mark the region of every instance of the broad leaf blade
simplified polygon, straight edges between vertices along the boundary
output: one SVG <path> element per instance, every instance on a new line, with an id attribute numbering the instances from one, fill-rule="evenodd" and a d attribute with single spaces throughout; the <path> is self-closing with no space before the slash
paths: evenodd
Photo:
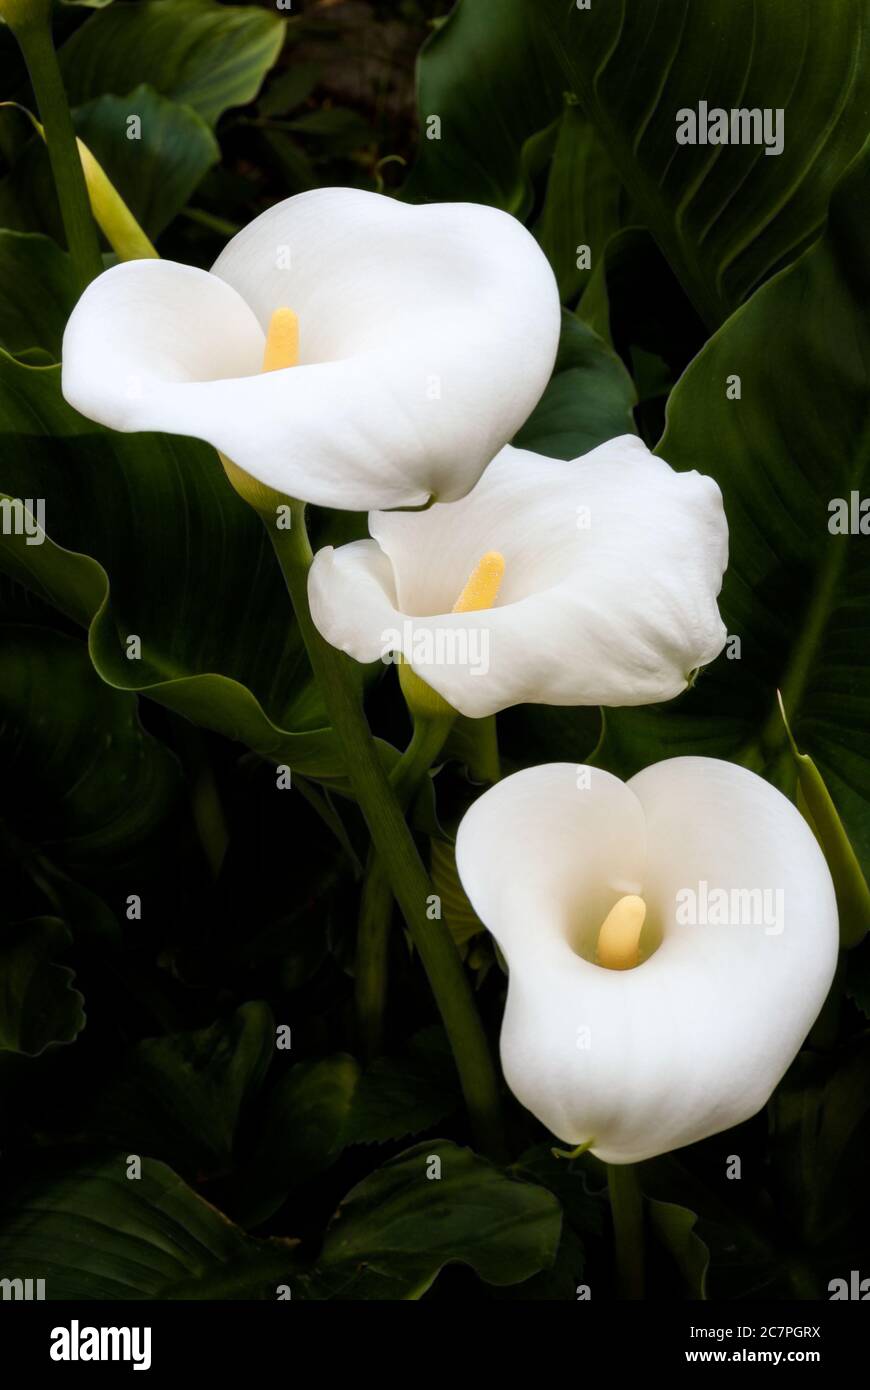
<path id="1" fill-rule="evenodd" d="M 103 680 L 117 688 L 145 693 L 186 717 L 305 773 L 338 776 L 344 767 L 332 731 L 327 728 L 279 570 L 263 527 L 231 490 L 213 451 L 199 442 L 162 435 L 112 434 L 84 421 L 61 399 L 58 369 L 31 368 L 0 357 L 0 490 L 17 498 L 44 499 L 48 538 L 35 545 L 21 534 L 0 535 L 0 563 L 7 573 L 90 628 L 90 657 Z M 131 658 L 131 637 L 141 640 L 141 656 Z"/>
<path id="2" fill-rule="evenodd" d="M 6 827 L 75 877 L 101 867 L 120 872 L 174 808 L 181 783 L 175 758 L 141 727 L 135 698 L 104 685 L 93 671 L 84 642 L 49 629 L 5 624 L 0 630 L 4 675 L 0 690 L 0 814 Z"/>
<path id="3" fill-rule="evenodd" d="M 513 440 L 513 445 L 560 459 L 573 459 L 618 435 L 635 432 L 632 409 L 636 399 L 633 383 L 620 359 L 587 324 L 563 309 L 560 343 L 552 377 L 539 403 Z"/>
<path id="4" fill-rule="evenodd" d="M 737 639 L 681 700 L 659 708 L 608 711 L 604 764 L 628 774 L 657 759 L 687 752 L 740 759 L 794 794 L 796 778 L 775 695 L 781 688 L 796 742 L 817 765 L 866 873 L 870 857 L 870 737 L 865 720 L 870 692 L 870 659 L 865 634 L 870 617 L 870 584 L 865 535 L 832 533 L 833 503 L 864 491 L 870 467 L 870 398 L 866 365 L 870 357 L 870 253 L 864 233 L 870 211 L 870 155 L 863 155 L 837 192 L 825 236 L 788 270 L 763 287 L 709 342 L 677 384 L 669 403 L 668 426 L 658 451 L 677 469 L 696 468 L 715 477 L 722 490 L 730 532 L 730 557 L 720 604 L 730 634 Z M 740 399 L 729 399 L 728 381 L 740 378 Z M 770 352 L 771 325 L 775 325 L 777 353 Z"/>
<path id="5" fill-rule="evenodd" d="M 44 350 L 58 361 L 64 327 L 78 296 L 78 286 L 69 256 L 48 237 L 2 229 L 0 233 L 0 345 L 13 355 L 35 346 Z"/>
<path id="6" fill-rule="evenodd" d="M 620 0 L 579 10 L 561 0 L 540 0 L 535 13 L 548 29 L 565 76 L 597 130 L 624 183 L 697 307 L 711 324 L 719 323 L 768 276 L 799 254 L 821 229 L 832 190 L 867 138 L 867 109 L 863 57 L 870 34 L 869 0 L 829 0 L 823 7 L 809 0 L 704 0 L 666 0 L 653 6 Z M 779 155 L 767 155 L 762 144 L 677 145 L 677 112 L 696 108 L 703 97 L 711 108 L 784 111 L 784 147 Z"/>
<path id="7" fill-rule="evenodd" d="M 487 203 L 524 217 L 530 205 L 531 193 L 522 158 L 522 145 L 561 114 L 563 84 L 534 11 L 526 0 L 462 0 L 424 46 L 418 66 L 418 109 L 421 131 L 418 159 L 403 194 L 411 201 L 463 200 Z M 432 115 L 440 121 L 440 129 L 428 122 Z"/>
<path id="8" fill-rule="evenodd" d="M 90 1300 L 275 1298 L 275 1285 L 288 1279 L 298 1263 L 293 1241 L 254 1241 L 190 1189 L 176 1174 L 160 1163 L 143 1160 L 141 1178 L 128 1178 L 127 1156 L 122 1154 L 65 1167 L 12 1189 L 0 1208 L 0 1233 L 5 1265 L 19 1278 L 46 1279 L 46 1300 Z"/>
<path id="9" fill-rule="evenodd" d="M 144 82 L 177 101 L 190 106 L 212 125 L 227 107 L 247 104 L 256 96 L 266 72 L 276 60 L 284 38 L 284 26 L 277 15 L 258 8 L 214 4 L 207 0 L 145 0 L 141 3 L 117 3 L 94 15 L 61 47 L 60 60 L 70 102 L 74 107 L 108 92 L 119 96 Z"/>
<path id="10" fill-rule="evenodd" d="M 258 1091 L 274 1053 L 274 1030 L 271 1012 L 265 1004 L 253 1002 L 243 1005 L 231 1018 L 198 1030 L 142 1040 L 123 1061 L 118 1076 L 103 1090 L 84 1126 L 115 1147 L 168 1162 L 190 1181 L 227 1172 L 232 1164 L 234 1142 L 242 1108 Z"/>
<path id="11" fill-rule="evenodd" d="M 72 987 L 73 971 L 57 963 L 55 958 L 69 947 L 72 937 L 64 923 L 55 918 L 44 917 L 13 925 L 0 927 L 0 1052 L 13 1052 L 35 1057 L 53 1044 L 72 1042 L 84 1026 L 83 996 Z"/>
<path id="12" fill-rule="evenodd" d="M 456 1261 L 468 1264 L 487 1282 L 498 1285 L 518 1283 L 554 1263 L 561 1226 L 560 1204 L 544 1188 L 512 1179 L 484 1159 L 447 1141 L 439 1140 L 410 1149 L 370 1175 L 346 1197 L 328 1230 L 315 1272 L 302 1282 L 309 1297 L 340 1299 L 418 1299 L 425 1293 L 445 1264 Z"/>

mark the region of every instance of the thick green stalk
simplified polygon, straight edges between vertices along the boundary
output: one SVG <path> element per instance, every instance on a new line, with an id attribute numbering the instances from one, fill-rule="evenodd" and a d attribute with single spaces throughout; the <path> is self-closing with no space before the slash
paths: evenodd
<path id="1" fill-rule="evenodd" d="M 96 228 L 92 215 L 71 116 L 52 39 L 49 9 L 41 4 L 21 5 L 19 0 L 19 7 L 7 16 L 19 43 L 29 72 L 44 131 L 66 237 L 81 289 L 103 270 Z"/>
<path id="2" fill-rule="evenodd" d="M 607 1173 L 614 1234 L 618 1291 L 621 1298 L 627 1300 L 641 1300 L 644 1296 L 644 1249 L 643 1198 L 634 1167 L 630 1165 L 617 1165 L 607 1164 Z"/>
<path id="3" fill-rule="evenodd" d="M 373 850 L 369 856 L 361 900 L 355 964 L 355 1001 L 360 1038 L 366 1057 L 373 1057 L 383 1049 L 388 967 L 389 942 L 394 898 L 387 865 Z M 445 718 L 416 719 L 411 741 L 391 774 L 390 781 L 403 812 L 411 802 L 415 792 L 440 752 L 453 719 Z"/>
<path id="4" fill-rule="evenodd" d="M 369 827 L 373 846 L 387 867 L 392 888 L 425 969 L 453 1051 L 477 1143 L 492 1156 L 501 1156 L 503 1148 L 497 1077 L 470 985 L 445 922 L 427 916 L 427 905 L 435 895 L 368 727 L 360 694 L 351 678 L 349 658 L 326 642 L 314 626 L 308 604 L 307 583 L 312 554 L 305 527 L 304 505 L 293 503 L 290 529 L 277 529 L 274 510 L 264 507 L 261 513 L 277 555 L 331 723 L 343 744 L 352 788 Z"/>
<path id="5" fill-rule="evenodd" d="M 468 769 L 475 780 L 494 784 L 501 779 L 501 766 L 498 742 L 496 715 L 491 715 L 478 719 L 465 721 L 475 755 Z"/>

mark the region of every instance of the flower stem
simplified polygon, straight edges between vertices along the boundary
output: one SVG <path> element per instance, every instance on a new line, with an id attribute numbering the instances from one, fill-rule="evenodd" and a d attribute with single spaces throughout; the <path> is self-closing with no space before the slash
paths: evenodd
<path id="1" fill-rule="evenodd" d="M 474 760 L 470 765 L 469 769 L 475 780 L 494 784 L 501 779 L 501 768 L 496 719 L 495 714 L 478 719 L 467 721 L 475 755 Z"/>
<path id="2" fill-rule="evenodd" d="M 373 845 L 389 874 L 389 880 L 423 964 L 450 1041 L 477 1144 L 495 1158 L 504 1153 L 497 1079 L 488 1044 L 462 964 L 445 922 L 427 918 L 427 905 L 434 892 L 368 727 L 359 692 L 350 678 L 349 657 L 328 644 L 316 629 L 308 605 L 307 582 L 312 554 L 305 527 L 304 504 L 293 503 L 290 529 L 277 529 L 273 512 L 260 511 L 279 561 L 330 721 L 344 747 L 349 779 L 370 831 Z"/>
<path id="3" fill-rule="evenodd" d="M 619 1165 L 607 1164 L 607 1175 L 614 1234 L 618 1292 L 621 1299 L 628 1300 L 641 1300 L 644 1296 L 644 1254 L 643 1199 L 635 1168 L 631 1165 Z"/>
<path id="4" fill-rule="evenodd" d="M 12 24 L 26 62 L 44 131 L 66 238 L 80 285 L 82 289 L 103 270 L 96 228 L 92 216 L 69 107 L 52 38 L 49 12 L 37 4 L 28 20 Z"/>
<path id="5" fill-rule="evenodd" d="M 394 897 L 387 866 L 381 857 L 373 850 L 369 857 L 361 901 L 355 964 L 355 1000 L 360 1038 L 365 1055 L 371 1059 L 383 1049 L 389 946 Z M 449 716 L 430 718 L 415 718 L 411 741 L 389 777 L 399 805 L 404 812 L 444 744 L 452 722 Z"/>

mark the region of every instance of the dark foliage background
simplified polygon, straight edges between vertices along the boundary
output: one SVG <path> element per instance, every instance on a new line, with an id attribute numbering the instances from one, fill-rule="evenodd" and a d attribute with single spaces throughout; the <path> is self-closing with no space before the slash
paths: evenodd
<path id="1" fill-rule="evenodd" d="M 47 1277 L 49 1298 L 271 1298 L 286 1283 L 296 1298 L 574 1299 L 581 1282 L 606 1298 L 614 1291 L 609 1210 L 601 1165 L 553 1158 L 550 1137 L 507 1095 L 512 1162 L 502 1169 L 473 1153 L 451 1058 L 424 977 L 397 918 L 392 943 L 388 1052 L 363 1067 L 354 1030 L 352 960 L 365 830 L 343 789 L 340 757 L 318 702 L 270 550 L 208 448 L 188 440 L 108 435 L 63 403 L 56 369 L 63 326 L 76 295 L 43 145 L 20 112 L 2 110 L 0 131 L 0 489 L 10 496 L 46 499 L 48 541 L 36 548 L 0 535 L 0 1275 Z M 722 610 L 743 658 L 717 661 L 688 694 L 667 707 L 607 712 L 594 710 L 516 709 L 498 719 L 505 768 L 592 755 L 620 775 L 685 750 L 741 760 L 796 796 L 796 769 L 774 705 L 782 687 L 796 741 L 817 763 L 865 871 L 870 850 L 870 573 L 866 537 L 829 537 L 827 501 L 867 485 L 870 277 L 866 0 L 596 1 L 588 14 L 555 0 L 450 0 L 223 5 L 214 0 L 117 0 L 102 7 L 57 3 L 54 31 L 77 128 L 164 257 L 208 267 L 232 233 L 274 202 L 306 188 L 342 183 L 414 200 L 469 199 L 504 207 L 530 225 L 553 263 L 567 313 L 554 382 L 517 441 L 565 458 L 632 428 L 676 466 L 712 473 L 723 490 L 733 545 Z M 828 1007 L 767 1110 L 742 1127 L 639 1169 L 647 1203 L 651 1298 L 826 1297 L 827 1282 L 867 1263 L 870 958 L 866 944 L 844 955 Z M 425 798 L 414 817 L 493 1040 L 502 1014 L 505 976 L 456 883 L 448 834 L 479 784 L 459 727 L 434 785 L 442 837 Z M 727 106 L 786 107 L 785 151 L 674 149 L 674 111 L 703 97 Z M 369 672 L 368 709 L 377 735 L 400 748 L 410 730 L 392 678 Z M 0 30 L 4 96 L 33 110 L 26 73 L 9 30 Z M 320 516 L 317 539 L 362 535 L 361 517 Z M 125 139 L 127 113 L 143 115 L 141 142 Z M 444 1159 L 441 1182 L 421 1179 L 430 1155 Z M 293 790 L 276 786 L 275 764 L 293 766 Z M 741 402 L 725 402 L 728 374 L 742 377 Z M 126 660 L 127 635 L 142 636 L 142 661 Z M 128 1155 L 143 1158 L 142 1180 L 126 1181 Z M 441 140 L 425 138 L 429 115 L 441 117 Z M 727 1178 L 730 1155 L 742 1159 L 741 1181 Z"/>

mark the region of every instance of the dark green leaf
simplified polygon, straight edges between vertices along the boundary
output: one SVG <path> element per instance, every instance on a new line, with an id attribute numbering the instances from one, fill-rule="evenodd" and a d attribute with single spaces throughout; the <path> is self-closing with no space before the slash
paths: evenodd
<path id="1" fill-rule="evenodd" d="M 350 1140 L 348 1131 L 359 1077 L 359 1066 L 350 1055 L 340 1054 L 320 1061 L 296 1063 L 270 1093 L 260 1123 L 260 1135 L 253 1155 L 240 1177 L 239 1186 L 244 1193 L 243 1214 L 246 1224 L 255 1225 L 264 1221 L 281 1205 L 288 1192 L 332 1165 Z"/>
<path id="2" fill-rule="evenodd" d="M 124 1147 L 128 1152 L 165 1160 L 190 1180 L 222 1173 L 231 1167 L 234 1142 L 243 1106 L 258 1092 L 274 1052 L 275 1033 L 272 1016 L 266 1004 L 244 1004 L 229 1020 L 192 1032 L 140 1041 L 122 1065 L 120 1074 L 100 1095 L 85 1126 L 107 1140 L 114 1147 Z"/>
<path id="3" fill-rule="evenodd" d="M 355 111 L 344 108 L 334 107 L 310 112 L 283 123 L 285 129 L 298 135 L 314 137 L 318 143 L 323 142 L 324 149 L 332 155 L 345 154 L 369 144 L 374 140 L 374 133 L 369 123 Z"/>
<path id="4" fill-rule="evenodd" d="M 833 1255 L 831 1274 L 848 1274 L 851 1259 L 860 1259 L 870 1217 L 870 1198 L 865 1177 L 867 1144 L 870 1137 L 870 1042 L 866 1037 L 831 1058 L 802 1053 L 775 1097 L 772 1107 L 772 1154 L 780 1176 L 781 1195 L 794 1245 L 806 1254 Z M 846 1267 L 835 1268 L 838 1257 Z"/>
<path id="5" fill-rule="evenodd" d="M 73 114 L 77 134 L 90 149 L 132 213 L 148 235 L 156 238 L 182 209 L 209 168 L 218 161 L 221 152 L 208 125 L 193 108 L 175 103 L 144 84 L 125 96 L 105 95 L 78 108 Z M 63 242 L 64 236 L 46 146 L 36 135 L 24 149 L 7 178 L 0 183 L 0 223 L 19 230 L 40 230 Z M 141 125 L 127 125 L 130 117 L 137 117 Z M 32 311 L 35 317 L 40 305 L 35 304 Z"/>
<path id="6" fill-rule="evenodd" d="M 630 366 L 641 398 L 650 391 L 650 382 L 638 379 L 638 350 L 663 361 L 668 367 L 668 377 L 660 384 L 668 390 L 703 346 L 707 336 L 699 317 L 651 235 L 640 227 L 627 227 L 615 233 L 593 263 L 592 273 L 577 312 Z"/>
<path id="7" fill-rule="evenodd" d="M 85 1025 L 82 995 L 72 987 L 73 971 L 55 963 L 55 958 L 69 947 L 72 937 L 64 923 L 55 918 L 43 917 L 0 928 L 0 1049 L 36 1057 L 52 1044 L 71 1042 Z"/>
<path id="8" fill-rule="evenodd" d="M 221 158 L 219 146 L 205 121 L 194 108 L 171 101 L 145 84 L 122 96 L 105 94 L 75 111 L 76 131 L 88 146 L 147 235 L 157 237 L 187 203 L 206 171 Z M 130 138 L 128 120 L 135 115 L 141 123 L 141 138 Z"/>
<path id="9" fill-rule="evenodd" d="M 10 1192 L 0 1208 L 0 1234 L 5 1266 L 19 1278 L 46 1279 L 46 1300 L 214 1299 L 275 1298 L 277 1285 L 288 1281 L 298 1263 L 293 1241 L 251 1239 L 161 1163 L 143 1160 L 141 1178 L 129 1178 L 126 1156 L 119 1154 L 102 1160 L 64 1166 L 46 1178 L 41 1176 Z"/>
<path id="10" fill-rule="evenodd" d="M 171 754 L 140 727 L 135 697 L 104 685 L 92 670 L 85 643 L 46 628 L 8 625 L 0 630 L 5 675 L 0 690 L 0 810 L 5 826 L 75 877 L 99 865 L 116 869 L 124 865 L 170 811 L 179 788 L 178 766 Z"/>
<path id="11" fill-rule="evenodd" d="M 560 119 L 542 213 L 535 229 L 537 237 L 555 272 L 563 303 L 573 302 L 586 287 L 610 237 L 622 224 L 625 198 L 618 177 L 597 133 L 577 104 L 569 101 Z M 588 248 L 591 267 L 578 266 L 579 254 Z"/>
<path id="12" fill-rule="evenodd" d="M 317 180 L 311 161 L 294 138 L 282 130 L 263 129 L 262 138 L 276 165 L 288 196 L 318 185 Z"/>
<path id="13" fill-rule="evenodd" d="M 759 1190 L 749 1163 L 739 1179 L 722 1182 L 721 1177 L 727 1153 L 739 1158 L 745 1146 L 739 1130 L 723 1148 L 716 1177 L 705 1181 L 697 1177 L 685 1161 L 685 1154 L 664 1156 L 645 1162 L 639 1171 L 651 1218 L 660 1240 L 684 1271 L 683 1282 L 697 1289 L 703 1274 L 705 1296 L 717 1299 L 794 1297 L 794 1288 L 790 1286 L 785 1248 L 794 1249 L 793 1233 L 775 1229 L 769 1195 Z M 661 1206 L 675 1209 L 662 1225 Z M 711 1254 L 706 1274 L 703 1269 L 705 1248 Z"/>
<path id="14" fill-rule="evenodd" d="M 719 323 L 766 278 L 806 247 L 822 226 L 831 191 L 867 138 L 867 110 L 862 59 L 870 34 L 869 0 L 830 0 L 824 7 L 808 0 L 705 0 L 703 6 L 682 0 L 651 6 L 620 0 L 581 11 L 561 0 L 539 0 L 534 15 L 548 26 L 564 75 L 598 132 L 623 181 L 699 310 L 711 323 Z M 783 152 L 767 156 L 763 144 L 676 144 L 677 112 L 696 108 L 702 96 L 711 108 L 785 111 Z"/>
<path id="15" fill-rule="evenodd" d="M 870 1020 L 870 938 L 866 937 L 860 946 L 850 953 L 845 963 L 845 989 L 847 995 L 863 1013 L 866 1019 Z"/>
<path id="16" fill-rule="evenodd" d="M 841 945 L 848 948 L 856 946 L 870 930 L 870 890 L 820 772 L 808 755 L 801 753 L 795 744 L 783 708 L 782 715 L 798 776 L 797 805 L 813 830 L 825 855 L 836 890 Z"/>
<path id="17" fill-rule="evenodd" d="M 472 938 L 486 929 L 475 913 L 463 889 L 458 874 L 453 843 L 434 837 L 430 841 L 430 871 L 434 888 L 441 901 L 442 911 L 454 941 L 460 948 L 465 946 Z"/>
<path id="18" fill-rule="evenodd" d="M 141 691 L 179 713 L 298 770 L 321 776 L 338 776 L 343 761 L 316 699 L 299 633 L 289 617 L 286 593 L 263 526 L 230 489 L 214 451 L 199 442 L 167 436 L 113 434 L 83 421 L 60 397 L 59 370 L 24 367 L 0 356 L 0 488 L 13 496 L 45 499 L 47 539 L 30 546 L 23 535 L 0 535 L 0 564 L 6 572 L 90 630 L 90 657 L 103 680 L 119 689 Z M 141 638 L 142 659 L 127 659 L 129 636 Z"/>
<path id="19" fill-rule="evenodd" d="M 120 95 L 143 83 L 192 108 L 212 125 L 227 107 L 244 105 L 256 96 L 263 78 L 276 59 L 284 38 L 284 26 L 277 14 L 258 8 L 216 4 L 209 0 L 144 0 L 140 3 L 117 3 L 93 16 L 61 47 L 60 60 L 70 102 L 74 107 L 106 93 Z"/>
<path id="20" fill-rule="evenodd" d="M 572 459 L 617 435 L 635 432 L 632 413 L 635 396 L 633 384 L 620 359 L 583 321 L 563 310 L 560 344 L 553 375 L 540 401 L 513 441 L 516 447 L 529 449 L 555 458 Z"/>
<path id="21" fill-rule="evenodd" d="M 435 1027 L 421 1031 L 415 1036 L 402 1056 L 378 1058 L 362 1074 L 354 1097 L 347 1133 L 347 1142 L 369 1144 L 404 1138 L 430 1128 L 454 1112 L 461 1103 L 455 1064 L 442 1028 Z"/>
<path id="22" fill-rule="evenodd" d="M 684 1280 L 687 1298 L 702 1299 L 706 1297 L 706 1277 L 710 1259 L 710 1252 L 696 1231 L 698 1220 L 697 1214 L 684 1206 L 650 1199 L 648 1203 L 651 1225 L 663 1246 L 667 1249 L 677 1265 Z"/>
<path id="23" fill-rule="evenodd" d="M 267 87 L 258 100 L 258 108 L 261 115 L 272 117 L 284 115 L 298 107 L 308 98 L 318 81 L 320 74 L 319 66 L 308 63 L 295 63 L 270 81 Z"/>
<path id="24" fill-rule="evenodd" d="M 730 533 L 730 558 L 720 605 L 730 634 L 739 638 L 678 702 L 658 708 L 608 711 L 604 764 L 627 774 L 653 760 L 688 752 L 738 758 L 794 794 L 796 776 L 776 699 L 781 688 L 796 742 L 816 763 L 866 872 L 870 857 L 870 735 L 865 718 L 870 692 L 870 654 L 865 636 L 870 619 L 870 580 L 864 535 L 831 533 L 835 498 L 846 507 L 866 486 L 870 456 L 870 399 L 866 365 L 870 357 L 870 252 L 864 232 L 870 212 L 870 158 L 864 155 L 836 193 L 826 234 L 800 261 L 763 288 L 710 341 L 673 391 L 660 453 L 678 469 L 699 469 L 714 476 L 722 489 Z M 728 399 L 727 383 L 734 375 L 740 379 L 741 399 Z M 777 352 L 771 352 L 771 325 L 775 325 Z"/>
<path id="25" fill-rule="evenodd" d="M 522 145 L 561 114 L 564 82 L 557 72 L 533 7 L 524 0 L 462 0 L 427 42 L 420 56 L 418 75 L 418 114 L 421 130 L 418 158 L 403 195 L 412 201 L 463 200 L 487 203 L 525 217 L 531 202 L 531 190 L 522 157 Z M 428 123 L 431 116 L 440 119 L 440 138 L 431 138 L 437 127 Z"/>
<path id="26" fill-rule="evenodd" d="M 13 355 L 35 346 L 50 354 L 53 360 L 59 360 L 61 340 L 66 321 L 78 297 L 78 287 L 69 256 L 47 237 L 0 229 L 0 345 Z"/>
<path id="27" fill-rule="evenodd" d="M 559 1204 L 545 1189 L 513 1179 L 482 1158 L 447 1141 L 439 1139 L 404 1152 L 364 1180 L 343 1201 L 328 1230 L 315 1272 L 301 1282 L 307 1297 L 346 1300 L 420 1299 L 446 1264 L 457 1261 L 470 1265 L 482 1279 L 497 1286 L 517 1283 L 550 1266 L 556 1255 L 561 1223 Z"/>

